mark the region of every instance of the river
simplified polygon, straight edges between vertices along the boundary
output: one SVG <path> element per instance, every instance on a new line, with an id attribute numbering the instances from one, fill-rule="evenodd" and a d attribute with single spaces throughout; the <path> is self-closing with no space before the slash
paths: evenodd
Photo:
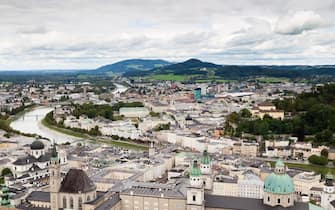
<path id="1" fill-rule="evenodd" d="M 42 119 L 44 118 L 46 114 L 53 110 L 53 108 L 51 107 L 47 107 L 41 106 L 25 113 L 17 119 L 10 124 L 10 126 L 14 129 L 24 133 L 36 134 L 41 136 L 42 137 L 47 138 L 58 143 L 73 142 L 81 139 L 76 137 L 75 137 L 64 134 L 50 129 L 46 127 L 41 124 Z"/>
<path id="2" fill-rule="evenodd" d="M 40 106 L 32 110 L 25 113 L 17 119 L 13 121 L 10 125 L 13 129 L 17 130 L 23 133 L 27 133 L 40 135 L 42 137 L 47 138 L 58 143 L 72 142 L 77 141 L 82 139 L 61 133 L 50 129 L 46 127 L 41 124 L 42 119 L 46 116 L 46 114 L 53 110 L 53 108 L 51 107 Z M 126 91 L 128 88 L 120 84 L 115 84 L 116 88 L 113 92 L 113 94 L 118 93 L 118 94 Z"/>

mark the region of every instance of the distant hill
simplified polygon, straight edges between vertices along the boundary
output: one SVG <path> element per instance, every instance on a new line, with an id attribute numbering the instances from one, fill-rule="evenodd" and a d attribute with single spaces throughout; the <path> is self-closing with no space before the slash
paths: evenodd
<path id="1" fill-rule="evenodd" d="M 133 71 L 124 73 L 123 76 L 143 76 L 166 75 L 179 75 L 190 77 L 191 75 L 193 80 L 205 80 L 226 79 L 230 80 L 254 78 L 257 77 L 266 77 L 289 78 L 293 79 L 302 78 L 313 79 L 320 76 L 325 77 L 329 76 L 334 78 L 335 74 L 335 65 L 321 65 L 317 66 L 299 65 L 279 66 L 281 65 L 220 65 L 203 61 L 196 59 L 190 59 L 183 62 L 178 63 L 156 68 L 143 72 Z"/>
<path id="2" fill-rule="evenodd" d="M 168 65 L 172 64 L 171 63 L 167 61 L 158 59 L 154 60 L 148 59 L 128 59 L 130 60 L 125 60 L 111 64 L 100 67 L 96 70 L 99 72 L 106 72 L 121 73 L 137 71 L 143 71 Z"/>
<path id="3" fill-rule="evenodd" d="M 213 63 L 206 62 L 196 59 L 193 58 L 179 63 L 164 66 L 162 67 L 154 68 L 148 71 L 144 72 L 141 72 L 145 75 L 165 74 L 186 75 L 190 75 L 194 74 L 201 75 L 207 75 L 209 71 L 215 71 L 223 67 L 222 65 L 218 65 Z M 124 76 L 134 76 L 139 74 L 136 72 L 129 72 L 124 74 Z"/>

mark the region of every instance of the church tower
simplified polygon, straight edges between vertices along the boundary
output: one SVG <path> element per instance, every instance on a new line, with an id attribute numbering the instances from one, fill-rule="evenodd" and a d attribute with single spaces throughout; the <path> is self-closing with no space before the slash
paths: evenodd
<path id="1" fill-rule="evenodd" d="M 187 190 L 187 210 L 204 210 L 204 196 L 203 181 L 201 177 L 201 171 L 198 166 L 198 163 L 195 159 L 189 173 L 190 184 Z"/>
<path id="2" fill-rule="evenodd" d="M 326 181 L 325 180 L 325 185 L 324 185 L 322 194 L 321 195 L 321 207 L 326 208 L 324 209 L 329 209 L 331 205 L 330 202 L 333 202 L 331 201 L 335 200 L 335 191 L 334 180 L 334 176 L 329 172 L 328 172 L 325 177 Z"/>
<path id="3" fill-rule="evenodd" d="M 59 200 L 58 196 L 60 187 L 61 180 L 60 165 L 60 160 L 59 160 L 55 144 L 54 143 L 52 150 L 51 156 L 50 173 L 50 178 L 49 182 L 50 190 L 50 194 L 51 210 L 58 210 L 59 208 Z"/>
<path id="4" fill-rule="evenodd" d="M 200 168 L 202 175 L 203 184 L 205 189 L 207 190 L 211 190 L 213 185 L 212 183 L 213 181 L 212 176 L 211 159 L 207 151 L 208 150 L 204 150 L 203 155 L 201 159 Z"/>

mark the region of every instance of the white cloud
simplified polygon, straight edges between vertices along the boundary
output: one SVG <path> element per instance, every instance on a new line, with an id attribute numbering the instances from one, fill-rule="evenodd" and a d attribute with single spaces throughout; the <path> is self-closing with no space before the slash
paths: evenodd
<path id="1" fill-rule="evenodd" d="M 280 17 L 277 21 L 274 30 L 275 32 L 280 34 L 291 35 L 301 34 L 302 32 L 316 29 L 324 27 L 331 25 L 318 14 L 312 11 L 298 11 L 294 13 L 289 13 L 284 16 Z"/>
<path id="2" fill-rule="evenodd" d="M 45 69 L 64 68 L 95 68 L 101 65 L 129 58 L 159 58 L 178 61 L 191 57 L 196 57 L 218 63 L 243 64 L 261 63 L 266 64 L 293 63 L 320 64 L 333 62 L 335 58 L 335 53 L 326 53 L 335 46 L 335 28 L 331 24 L 335 19 L 335 0 L 233 0 L 168 0 L 115 0 L 111 1 L 105 0 L 70 0 L 64 1 L 52 0 L 48 1 L 30 0 L 25 1 L 17 0 L 0 0 L 0 41 L 0 69 L 26 69 L 41 68 Z M 294 34 L 297 36 L 283 36 L 283 34 Z"/>

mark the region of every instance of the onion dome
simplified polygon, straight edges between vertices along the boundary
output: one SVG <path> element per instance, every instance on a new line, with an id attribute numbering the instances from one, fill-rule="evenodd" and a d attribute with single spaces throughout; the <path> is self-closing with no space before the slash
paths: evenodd
<path id="1" fill-rule="evenodd" d="M 195 161 L 194 159 L 193 164 L 190 170 L 190 176 L 201 176 L 201 171 L 199 167 L 198 168 L 198 163 L 196 159 Z"/>
<path id="2" fill-rule="evenodd" d="M 36 139 L 30 146 L 31 149 L 34 150 L 39 150 L 44 149 L 44 145 L 41 141 Z"/>
<path id="3" fill-rule="evenodd" d="M 283 162 L 279 159 L 276 163 L 275 167 L 275 172 L 271 173 L 266 179 L 264 183 L 264 190 L 265 192 L 269 192 L 275 194 L 289 194 L 294 193 L 294 184 L 292 178 L 283 170 L 285 166 Z"/>
<path id="4" fill-rule="evenodd" d="M 203 155 L 201 159 L 201 164 L 208 165 L 210 165 L 211 161 L 211 159 L 209 155 L 207 150 L 204 150 Z"/>

